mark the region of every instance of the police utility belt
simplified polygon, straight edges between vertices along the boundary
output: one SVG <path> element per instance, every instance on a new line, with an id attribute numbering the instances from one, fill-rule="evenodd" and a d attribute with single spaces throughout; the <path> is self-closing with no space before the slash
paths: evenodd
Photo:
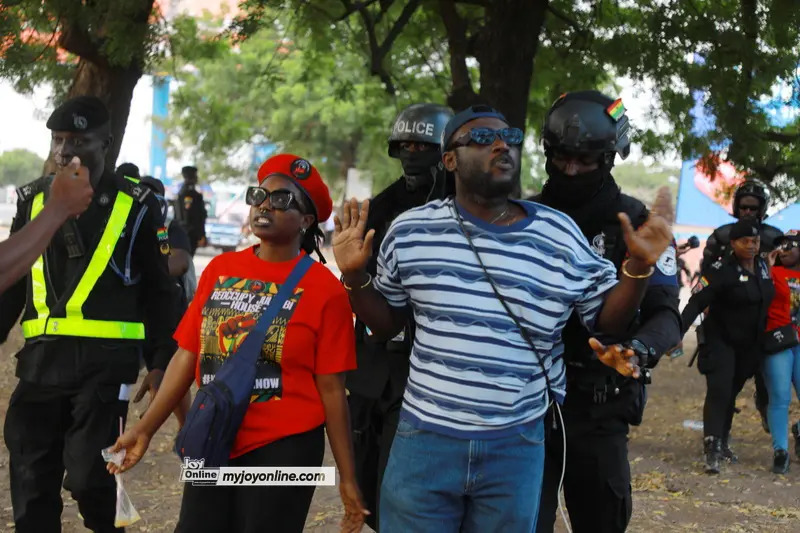
<path id="1" fill-rule="evenodd" d="M 638 381 L 643 385 L 651 384 L 651 369 L 640 366 L 641 377 L 637 379 L 623 376 L 613 371 L 594 371 L 578 363 L 567 363 L 573 368 L 573 372 L 566 372 L 567 384 L 569 394 L 576 393 L 586 399 L 590 398 L 593 404 L 604 404 L 613 400 L 628 388 Z"/>

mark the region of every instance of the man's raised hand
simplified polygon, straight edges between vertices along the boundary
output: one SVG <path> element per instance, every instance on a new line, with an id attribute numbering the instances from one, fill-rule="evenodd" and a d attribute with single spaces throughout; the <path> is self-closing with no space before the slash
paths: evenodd
<path id="1" fill-rule="evenodd" d="M 335 259 L 340 272 L 345 275 L 363 271 L 372 253 L 372 246 L 375 230 L 371 230 L 365 234 L 367 219 L 369 211 L 369 201 L 365 200 L 359 209 L 358 201 L 354 198 L 345 202 L 342 208 L 342 218 L 334 217 L 335 229 L 332 244 Z"/>
<path id="2" fill-rule="evenodd" d="M 79 157 L 73 157 L 71 162 L 56 173 L 50 189 L 51 195 L 49 201 L 61 211 L 65 219 L 70 216 L 77 216 L 84 212 L 89 206 L 92 200 L 94 191 L 90 182 L 88 169 L 82 165 Z"/>
<path id="3" fill-rule="evenodd" d="M 671 226 L 674 216 L 671 195 L 667 187 L 663 187 L 659 190 L 647 221 L 635 231 L 628 216 L 624 212 L 618 215 L 623 232 L 624 239 L 631 257 L 636 259 L 647 265 L 655 265 L 660 257 L 673 240 Z"/>

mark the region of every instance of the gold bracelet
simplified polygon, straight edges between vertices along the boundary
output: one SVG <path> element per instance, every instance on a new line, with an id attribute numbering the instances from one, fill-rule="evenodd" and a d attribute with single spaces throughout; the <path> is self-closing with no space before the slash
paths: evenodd
<path id="1" fill-rule="evenodd" d="M 633 275 L 628 272 L 626 266 L 630 259 L 626 259 L 621 266 L 621 270 L 624 275 L 630 278 L 635 279 L 645 279 L 651 277 L 655 271 L 655 267 L 651 265 L 648 273 L 641 275 Z"/>
<path id="2" fill-rule="evenodd" d="M 367 272 L 368 276 L 368 279 L 364 284 L 357 288 L 358 290 L 363 289 L 367 287 L 372 283 L 373 279 L 371 274 Z M 342 283 L 344 287 L 347 291 L 351 291 L 355 289 L 348 286 L 345 282 L 343 276 L 342 278 Z"/>

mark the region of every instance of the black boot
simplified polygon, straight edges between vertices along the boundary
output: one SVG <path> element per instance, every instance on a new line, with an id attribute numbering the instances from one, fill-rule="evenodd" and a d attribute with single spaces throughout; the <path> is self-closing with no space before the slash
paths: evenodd
<path id="1" fill-rule="evenodd" d="M 779 449 L 774 452 L 772 472 L 778 474 L 787 474 L 789 471 L 790 460 L 788 452 L 785 450 Z"/>
<path id="2" fill-rule="evenodd" d="M 709 436 L 704 439 L 705 468 L 705 472 L 709 474 L 719 474 L 720 470 L 720 461 L 722 457 L 722 440 L 717 437 Z"/>
<path id="3" fill-rule="evenodd" d="M 792 433 L 794 437 L 795 441 L 795 453 L 798 458 L 800 458 L 800 420 L 792 425 Z"/>
<path id="4" fill-rule="evenodd" d="M 721 452 L 722 458 L 726 460 L 730 463 L 735 465 L 738 461 L 738 457 L 732 450 L 729 445 L 730 437 L 731 436 L 727 435 L 721 440 Z"/>

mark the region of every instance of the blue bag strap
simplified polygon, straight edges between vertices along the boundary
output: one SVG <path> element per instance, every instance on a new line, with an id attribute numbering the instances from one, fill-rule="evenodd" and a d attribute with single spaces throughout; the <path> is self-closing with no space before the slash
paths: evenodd
<path id="1" fill-rule="evenodd" d="M 302 278 L 314 262 L 309 255 L 304 254 L 280 288 L 276 295 L 272 297 L 270 302 L 254 328 L 250 332 L 234 354 L 246 359 L 245 364 L 255 364 L 262 347 L 268 329 L 287 299 L 293 294 L 296 287 Z"/>

